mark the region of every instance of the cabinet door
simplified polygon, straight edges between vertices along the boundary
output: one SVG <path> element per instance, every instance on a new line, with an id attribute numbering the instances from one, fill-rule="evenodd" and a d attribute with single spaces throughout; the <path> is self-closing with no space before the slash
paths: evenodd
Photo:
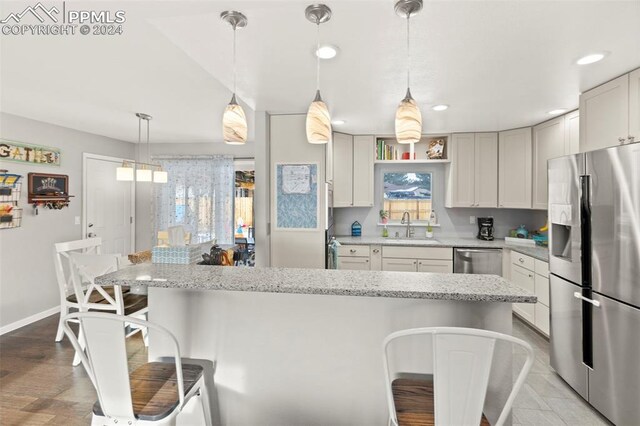
<path id="1" fill-rule="evenodd" d="M 549 307 L 544 305 L 540 303 L 535 303 L 535 326 L 546 335 L 549 336 L 550 324 L 550 318 Z"/>
<path id="2" fill-rule="evenodd" d="M 634 140 L 627 140 L 627 142 L 640 142 L 640 68 L 629 74 L 629 133 L 628 138 Z"/>
<path id="3" fill-rule="evenodd" d="M 576 110 L 565 115 L 565 155 L 575 154 L 580 151 L 579 146 L 579 112 L 580 111 Z"/>
<path id="4" fill-rule="evenodd" d="M 525 128 L 501 132 L 499 134 L 499 207 L 504 208 L 531 208 L 532 176 L 532 155 L 531 128 Z"/>
<path id="5" fill-rule="evenodd" d="M 369 258 L 348 257 L 340 256 L 338 258 L 338 269 L 343 270 L 370 270 L 370 262 Z"/>
<path id="6" fill-rule="evenodd" d="M 532 207 L 536 209 L 548 210 L 547 160 L 565 155 L 565 117 L 561 116 L 533 127 L 533 198 Z"/>
<path id="7" fill-rule="evenodd" d="M 452 134 L 450 150 L 452 158 L 451 157 L 450 196 L 451 202 L 449 207 L 475 207 L 475 202 L 474 187 L 475 173 L 474 169 L 475 165 L 475 142 L 473 133 L 466 133 L 462 134 Z"/>
<path id="8" fill-rule="evenodd" d="M 498 204 L 498 133 L 475 133 L 475 207 L 490 207 L 495 208 Z"/>
<path id="9" fill-rule="evenodd" d="M 580 99 L 580 151 L 585 152 L 618 145 L 627 139 L 629 127 L 629 75 L 627 74 L 581 94 Z"/>
<path id="10" fill-rule="evenodd" d="M 416 259 L 406 259 L 386 258 L 382 258 L 382 271 L 394 271 L 417 272 L 417 263 Z"/>
<path id="11" fill-rule="evenodd" d="M 549 306 L 549 278 L 541 275 L 535 274 L 535 284 L 534 282 L 535 289 L 535 293 L 538 299 L 538 303 L 544 305 Z"/>
<path id="12" fill-rule="evenodd" d="M 334 133 L 333 138 L 333 166 L 334 170 L 333 175 L 333 185 L 334 207 L 350 207 L 353 203 L 353 137 L 342 133 Z"/>
<path id="13" fill-rule="evenodd" d="M 381 246 L 377 245 L 373 245 L 370 249 L 370 257 L 371 263 L 370 269 L 374 271 L 382 271 L 382 250 Z"/>
<path id="14" fill-rule="evenodd" d="M 511 272 L 511 282 L 519 287 L 534 293 L 535 288 L 534 281 L 534 273 L 517 265 L 512 265 Z M 535 325 L 535 305 L 526 303 L 517 303 L 513 305 L 513 310 L 526 320 Z"/>
<path id="15" fill-rule="evenodd" d="M 445 273 L 453 273 L 453 261 L 435 260 L 418 259 L 417 272 Z"/>
<path id="16" fill-rule="evenodd" d="M 354 136 L 353 143 L 353 206 L 364 207 L 369 207 L 373 206 L 374 200 L 374 156 L 375 140 L 373 136 Z"/>

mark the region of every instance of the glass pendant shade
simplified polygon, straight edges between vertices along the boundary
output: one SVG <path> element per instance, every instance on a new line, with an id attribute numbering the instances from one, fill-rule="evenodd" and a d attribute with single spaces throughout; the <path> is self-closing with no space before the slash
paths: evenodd
<path id="1" fill-rule="evenodd" d="M 306 119 L 306 133 L 308 142 L 312 144 L 326 144 L 331 140 L 332 128 L 330 115 L 326 104 L 322 101 L 319 90 L 317 92 L 316 97 L 309 107 Z"/>
<path id="2" fill-rule="evenodd" d="M 168 181 L 168 173 L 165 171 L 161 170 L 159 171 L 154 171 L 153 174 L 153 182 L 156 183 L 167 183 Z"/>
<path id="3" fill-rule="evenodd" d="M 151 182 L 152 180 L 152 170 L 148 169 L 140 169 L 136 170 L 136 181 L 141 182 Z"/>
<path id="4" fill-rule="evenodd" d="M 409 90 L 407 90 L 407 96 L 402 100 L 397 109 L 395 119 L 395 131 L 397 142 L 403 144 L 416 143 L 420 141 L 422 132 L 422 117 L 418 106 L 414 99 L 412 98 Z"/>
<path id="5" fill-rule="evenodd" d="M 226 144 L 237 145 L 244 144 L 247 139 L 247 133 L 248 129 L 246 117 L 243 108 L 236 102 L 235 93 L 226 108 L 223 117 L 223 137 Z"/>
<path id="6" fill-rule="evenodd" d="M 134 179 L 134 171 L 133 167 L 122 165 L 124 166 L 118 167 L 116 169 L 116 180 L 119 181 L 133 181 Z"/>

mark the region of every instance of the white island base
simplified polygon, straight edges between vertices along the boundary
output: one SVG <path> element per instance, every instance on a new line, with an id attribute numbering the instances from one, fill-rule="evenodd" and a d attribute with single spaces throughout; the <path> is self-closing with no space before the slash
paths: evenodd
<path id="1" fill-rule="evenodd" d="M 388 417 L 382 359 L 382 342 L 387 335 L 398 330 L 417 327 L 442 326 L 472 327 L 512 334 L 511 302 L 495 302 L 273 293 L 242 291 L 174 289 L 149 287 L 149 320 L 168 328 L 179 341 L 183 358 L 209 360 L 215 370 L 213 380 L 208 381 L 214 424 L 239 426 L 274 425 L 387 425 Z M 495 422 L 512 386 L 512 354 L 509 346 L 497 346 L 484 411 L 491 424 Z M 393 360 L 400 371 L 431 373 L 430 345 L 411 341 L 394 355 Z M 149 360 L 155 360 L 170 353 L 167 344 L 150 333 Z"/>

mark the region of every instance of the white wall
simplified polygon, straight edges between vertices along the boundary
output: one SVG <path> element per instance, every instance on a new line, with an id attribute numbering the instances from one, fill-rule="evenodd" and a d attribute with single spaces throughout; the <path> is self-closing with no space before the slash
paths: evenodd
<path id="1" fill-rule="evenodd" d="M 272 175 L 270 179 L 271 187 L 271 232 L 270 236 L 271 248 L 271 266 L 282 267 L 317 268 L 324 268 L 325 262 L 325 244 L 324 213 L 326 208 L 325 200 L 322 195 L 325 172 L 325 157 L 326 145 L 312 145 L 307 142 L 305 122 L 307 114 L 292 114 L 290 115 L 271 115 L 270 120 L 270 170 Z M 311 230 L 275 230 L 274 196 L 276 187 L 275 182 L 274 165 L 279 162 L 304 163 L 318 162 L 318 188 L 320 192 L 319 215 L 318 219 L 319 229 Z"/>
<path id="2" fill-rule="evenodd" d="M 434 236 L 449 236 L 474 237 L 477 233 L 477 224 L 470 224 L 470 216 L 494 216 L 494 236 L 504 238 L 508 233 L 509 229 L 515 228 L 522 224 L 526 225 L 528 229 L 536 229 L 544 225 L 546 221 L 546 211 L 506 209 L 466 208 L 460 208 L 448 209 L 444 207 L 445 197 L 445 164 L 380 164 L 375 165 L 374 208 L 336 208 L 334 212 L 335 230 L 336 235 L 350 235 L 352 223 L 357 220 L 363 225 L 362 235 L 372 236 L 381 235 L 382 228 L 376 225 L 379 221 L 379 210 L 382 209 L 383 175 L 386 172 L 432 172 L 433 205 L 439 222 L 441 226 L 434 229 Z M 404 227 L 389 227 L 390 236 L 396 231 L 402 232 Z M 426 231 L 424 227 L 415 227 L 416 234 Z"/>
<path id="3" fill-rule="evenodd" d="M 22 227 L 0 230 L 0 328 L 59 305 L 59 294 L 53 266 L 53 244 L 58 242 L 81 239 L 81 226 L 75 224 L 74 219 L 81 216 L 82 204 L 82 158 L 84 152 L 131 159 L 134 155 L 134 144 L 58 126 L 0 112 L 0 138 L 21 142 L 61 148 L 61 167 L 56 167 L 6 161 L 0 161 L 0 168 L 7 169 L 11 172 L 23 175 L 23 189 L 20 202 L 23 212 Z M 69 207 L 61 210 L 39 209 L 39 215 L 35 216 L 31 205 L 27 204 L 27 187 L 26 180 L 28 172 L 39 172 L 69 175 L 69 193 L 75 195 Z"/>
<path id="4" fill-rule="evenodd" d="M 150 149 L 151 156 L 210 155 L 232 155 L 237 158 L 254 158 L 255 144 L 250 141 L 244 145 L 229 145 L 222 142 L 213 142 L 211 143 L 165 143 L 151 144 Z M 138 220 L 136 231 L 136 250 L 138 251 L 151 249 L 155 241 L 153 237 L 153 205 L 152 201 L 153 193 L 153 185 L 143 184 L 136 184 L 136 216 Z M 140 157 L 140 161 L 148 161 L 146 148 L 143 147 Z"/>

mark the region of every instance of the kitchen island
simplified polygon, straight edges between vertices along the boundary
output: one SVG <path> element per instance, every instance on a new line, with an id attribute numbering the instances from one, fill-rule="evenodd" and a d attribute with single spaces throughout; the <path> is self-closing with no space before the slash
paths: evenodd
<path id="1" fill-rule="evenodd" d="M 209 383 L 215 417 L 222 425 L 386 425 L 388 417 L 382 361 L 382 341 L 390 332 L 413 327 L 446 326 L 474 327 L 511 334 L 511 303 L 535 303 L 536 297 L 497 276 L 366 271 L 348 271 L 278 268 L 240 268 L 197 265 L 173 265 L 141 264 L 96 279 L 100 285 L 124 285 L 145 284 L 149 286 L 149 319 L 169 329 L 179 341 L 183 357 L 208 361 L 215 366 L 215 379 Z M 495 422 L 512 386 L 511 349 L 497 347 L 484 411 L 490 422 Z M 431 356 L 428 344 L 412 342 L 402 352 L 392 353 L 392 361 L 402 371 L 431 373 Z M 150 333 L 149 359 L 158 359 L 169 353 L 167 344 Z"/>

